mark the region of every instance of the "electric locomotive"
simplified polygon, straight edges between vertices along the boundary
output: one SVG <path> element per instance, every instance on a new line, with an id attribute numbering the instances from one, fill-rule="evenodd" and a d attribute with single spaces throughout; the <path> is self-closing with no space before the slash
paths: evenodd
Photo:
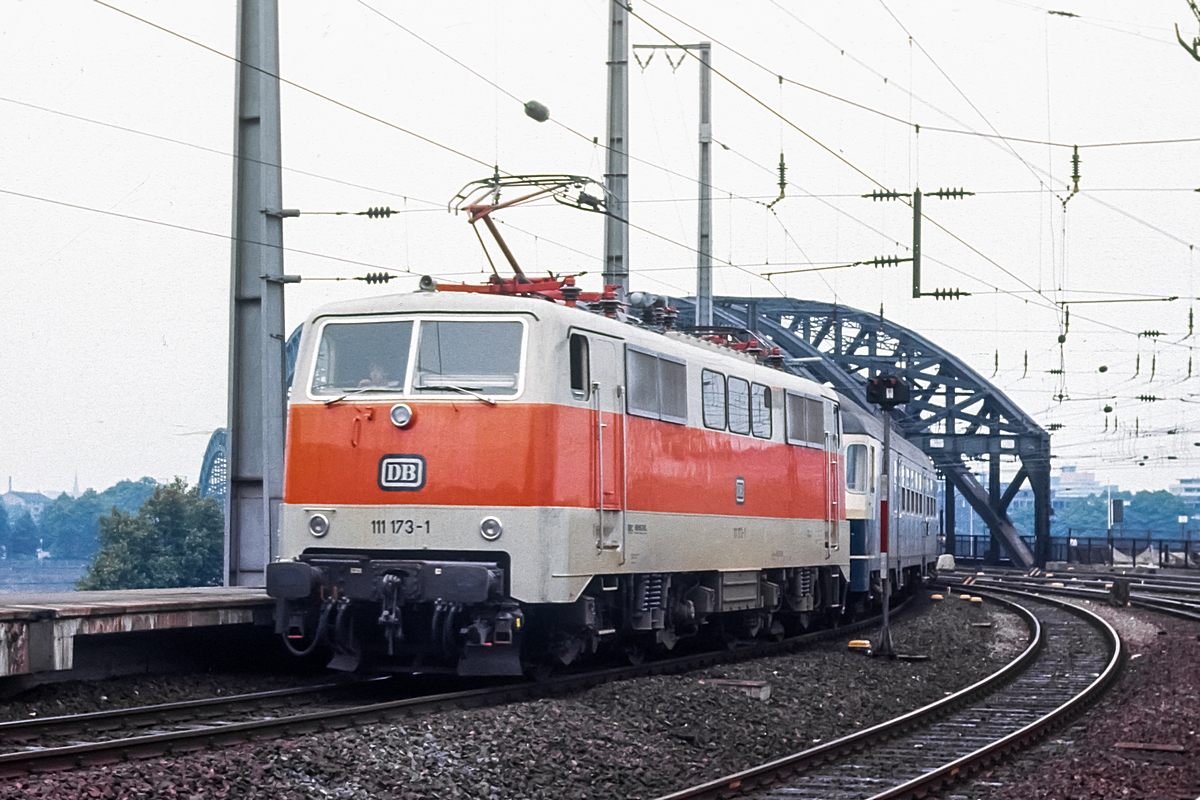
<path id="1" fill-rule="evenodd" d="M 570 279 L 539 293 L 498 280 L 482 291 L 422 280 L 423 291 L 334 304 L 316 310 L 304 323 L 290 398 L 279 560 L 267 567 L 267 592 L 278 601 L 277 628 L 298 655 L 327 647 L 331 667 L 456 672 L 462 675 L 514 675 L 540 662 L 566 664 L 604 649 L 624 650 L 632 659 L 690 636 L 773 636 L 844 609 L 851 580 L 851 527 L 846 515 L 842 450 L 842 402 L 830 388 L 768 366 L 750 351 L 762 348 L 713 333 L 701 337 L 617 320 L 618 304 L 609 290 L 584 311 Z"/>

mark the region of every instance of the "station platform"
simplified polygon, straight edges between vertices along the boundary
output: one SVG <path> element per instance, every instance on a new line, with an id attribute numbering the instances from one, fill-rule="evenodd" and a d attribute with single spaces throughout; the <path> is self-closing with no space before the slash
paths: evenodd
<path id="1" fill-rule="evenodd" d="M 48 594 L 23 593 L 0 594 L 0 678 L 75 670 L 77 643 L 90 637 L 202 628 L 216 629 L 225 626 L 266 626 L 272 623 L 274 602 L 262 588 L 236 587 L 198 587 L 194 588 L 67 592 Z"/>

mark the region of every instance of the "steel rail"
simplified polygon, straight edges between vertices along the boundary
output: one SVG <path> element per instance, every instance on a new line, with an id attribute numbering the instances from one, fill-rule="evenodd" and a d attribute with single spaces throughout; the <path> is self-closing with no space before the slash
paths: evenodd
<path id="1" fill-rule="evenodd" d="M 8 742 L 24 741 L 37 736 L 67 735 L 83 731 L 109 730 L 121 727 L 144 727 L 148 725 L 177 723 L 197 718 L 197 712 L 209 713 L 249 706 L 273 700 L 360 688 L 384 679 L 374 678 L 366 680 L 339 681 L 258 692 L 230 695 L 56 716 L 0 721 L 0 740 Z"/>
<path id="2" fill-rule="evenodd" d="M 1064 583 L 1064 586 L 1054 586 L 1049 582 L 1044 582 L 1039 578 L 998 578 L 974 576 L 972 583 L 956 583 L 951 586 L 972 589 L 980 587 L 1002 590 L 1008 587 L 1019 587 L 1041 594 L 1048 594 L 1092 600 L 1103 604 L 1112 596 L 1107 589 L 1092 589 L 1067 585 L 1075 581 L 1059 581 L 1050 579 L 1054 582 Z M 1200 622 L 1200 602 L 1189 602 L 1151 594 L 1130 592 L 1129 602 L 1132 606 L 1154 611 L 1190 621 Z"/>
<path id="3" fill-rule="evenodd" d="M 961 710 L 971 708 L 1003 687 L 1020 679 L 1038 660 L 1047 647 L 1045 628 L 1032 612 L 1015 602 L 988 594 L 989 599 L 1013 610 L 1025 620 L 1031 632 L 1031 642 L 1020 655 L 994 674 L 934 703 L 880 724 L 816 747 L 664 796 L 657 800 L 692 800 L 696 798 L 724 798 L 765 793 L 838 758 L 893 742 L 909 732 L 927 728 Z M 1048 713 L 1010 733 L 911 779 L 878 792 L 853 793 L 831 778 L 822 796 L 887 798 L 918 797 L 963 777 L 973 769 L 1022 745 L 1074 714 L 1096 698 L 1114 679 L 1122 663 L 1123 651 L 1120 638 L 1109 624 L 1095 614 L 1062 601 L 1026 595 L 1018 590 L 999 590 L 1055 606 L 1083 619 L 1099 631 L 1110 654 L 1104 669 L 1080 692 L 1058 704 Z M 804 797 L 795 787 L 786 789 L 788 797 Z"/>
<path id="4" fill-rule="evenodd" d="M 736 650 L 712 651 L 647 662 L 643 664 L 572 674 L 546 681 L 532 681 L 416 697 L 239 722 L 203 724 L 193 728 L 101 741 L 0 753 L 0 778 L 10 777 L 185 752 L 276 736 L 286 736 L 336 729 L 429 712 L 504 704 L 572 692 L 615 681 L 679 672 L 793 652 L 815 642 L 844 635 L 876 625 L 880 619 L 878 615 L 848 624 Z M 121 710 L 100 713 L 106 720 L 121 715 Z M 150 706 L 132 710 L 135 714 L 152 713 Z M 902 611 L 911 600 L 904 601 L 892 613 Z"/>

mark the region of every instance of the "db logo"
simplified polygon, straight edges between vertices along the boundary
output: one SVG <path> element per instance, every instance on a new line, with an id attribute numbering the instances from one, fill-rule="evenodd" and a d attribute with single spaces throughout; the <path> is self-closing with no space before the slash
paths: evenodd
<path id="1" fill-rule="evenodd" d="M 381 458 L 379 465 L 378 482 L 380 489 L 387 491 L 415 491 L 424 488 L 426 477 L 426 467 L 425 460 L 421 455 L 398 454 L 390 454 Z"/>

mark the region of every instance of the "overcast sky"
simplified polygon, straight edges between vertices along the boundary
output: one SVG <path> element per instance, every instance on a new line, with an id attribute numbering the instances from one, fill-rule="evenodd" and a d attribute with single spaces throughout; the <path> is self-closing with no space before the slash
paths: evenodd
<path id="1" fill-rule="evenodd" d="M 1045 425 L 1062 424 L 1053 441 L 1058 458 L 1129 488 L 1164 488 L 1174 477 L 1200 475 L 1200 368 L 1189 332 L 1200 181 L 1200 142 L 1096 147 L 1090 145 L 1200 137 L 1194 106 L 1200 95 L 1200 66 L 1175 42 L 1174 23 L 1189 41 L 1200 29 L 1184 0 L 1022 2 L 1018 0 L 844 0 L 840 2 L 639 0 L 630 29 L 635 44 L 713 40 L 713 100 L 715 293 L 799 297 L 878 310 L 958 353 Z M 26 491 L 105 486 L 124 477 L 197 478 L 208 436 L 226 417 L 235 26 L 235 2 L 170 3 L 112 0 L 112 5 L 160 27 L 86 0 L 0 0 L 0 266 L 4 319 L 0 357 L 7 384 L 0 398 L 0 478 Z M 309 215 L 285 222 L 285 270 L 308 278 L 350 277 L 383 267 L 408 273 L 385 291 L 410 291 L 421 273 L 447 280 L 482 280 L 487 265 L 473 233 L 444 206 L 460 187 L 491 172 L 604 174 L 605 107 L 606 1 L 419 4 L 387 0 L 281 3 L 282 76 L 351 109 L 293 87 L 282 88 L 284 205 L 308 211 L 356 211 L 383 204 L 405 212 L 388 220 Z M 695 292 L 697 68 L 691 59 L 674 69 L 661 54 L 631 72 L 631 221 L 631 259 L 633 288 L 676 295 Z M 528 272 L 586 272 L 584 287 L 600 285 L 603 219 L 548 204 L 497 215 Z M 911 299 L 909 270 L 858 267 L 763 279 L 761 273 L 908 254 L 912 222 L 908 206 L 861 199 L 876 182 L 903 192 L 965 186 L 974 198 L 926 201 L 925 212 L 951 233 L 925 223 L 924 288 L 961 287 L 973 296 L 954 302 Z M 307 281 L 287 289 L 288 330 L 319 304 L 383 291 L 360 283 Z M 1081 190 L 1068 201 L 1071 149 L 1043 142 L 1081 145 Z M 552 122 L 536 124 L 521 112 L 527 98 L 549 106 Z M 771 212 L 781 148 L 791 184 Z M 1060 358 L 1061 301 L 1075 301 Z M 1100 299 L 1144 299 L 1150 302 L 1081 304 Z"/>

